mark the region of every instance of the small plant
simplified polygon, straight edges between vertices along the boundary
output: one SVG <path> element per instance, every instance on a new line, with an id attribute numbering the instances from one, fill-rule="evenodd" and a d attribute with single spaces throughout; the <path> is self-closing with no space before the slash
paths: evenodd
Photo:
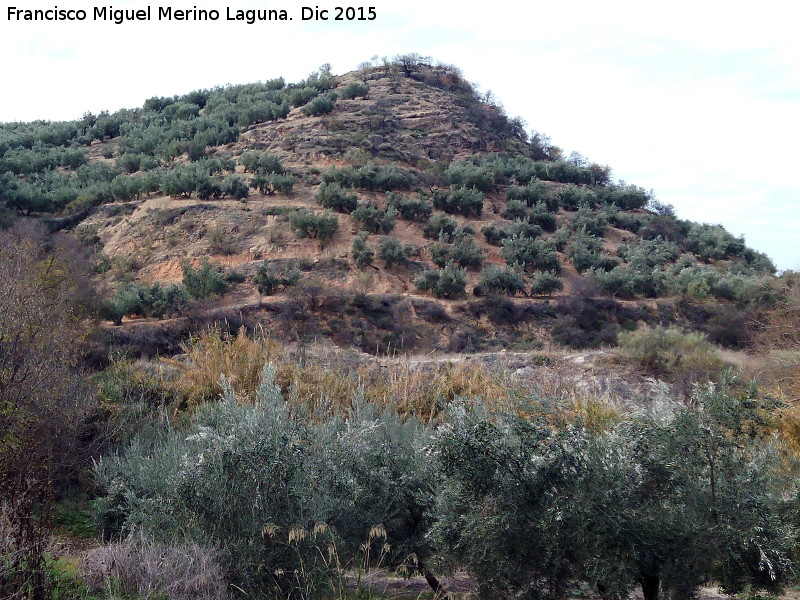
<path id="1" fill-rule="evenodd" d="M 300 272 L 294 265 L 279 267 L 265 263 L 259 267 L 253 281 L 261 295 L 270 296 L 280 291 L 285 291 L 297 285 L 300 280 Z"/>
<path id="2" fill-rule="evenodd" d="M 442 214 L 437 214 L 430 218 L 423 228 L 423 235 L 428 238 L 434 239 L 445 240 L 451 239 L 457 231 L 457 224 L 455 220 Z"/>
<path id="3" fill-rule="evenodd" d="M 361 203 L 351 214 L 352 217 L 361 223 L 367 231 L 374 233 L 380 233 L 389 234 L 394 228 L 397 211 L 391 206 L 386 209 L 379 209 L 373 202 Z"/>
<path id="4" fill-rule="evenodd" d="M 531 295 L 549 295 L 555 292 L 562 290 L 564 286 L 561 278 L 554 273 L 545 271 L 546 272 L 540 272 L 535 275 L 531 290 Z"/>
<path id="5" fill-rule="evenodd" d="M 301 210 L 293 212 L 289 217 L 290 226 L 295 229 L 299 237 L 306 238 L 316 239 L 323 243 L 333 237 L 338 228 L 338 219 L 335 215 L 328 213 L 317 214 L 309 211 Z"/>
<path id="6" fill-rule="evenodd" d="M 198 299 L 203 299 L 213 295 L 223 296 L 228 290 L 229 285 L 225 279 L 224 270 L 219 266 L 212 264 L 204 257 L 199 268 L 195 269 L 188 261 L 184 261 L 182 268 L 183 272 L 183 283 L 187 293 L 193 298 Z"/>
<path id="7" fill-rule="evenodd" d="M 349 213 L 356 209 L 358 205 L 357 195 L 345 192 L 339 184 L 335 182 L 332 183 L 322 182 L 315 193 L 315 198 L 319 204 L 326 208 L 340 212 Z"/>
<path id="8" fill-rule="evenodd" d="M 396 238 L 388 236 L 382 238 L 379 245 L 379 258 L 385 262 L 386 269 L 390 269 L 394 264 L 405 265 L 413 252 L 413 247 L 409 245 L 402 246 Z"/>
<path id="9" fill-rule="evenodd" d="M 448 262 L 443 269 L 437 270 L 427 270 L 420 274 L 414 281 L 416 288 L 422 291 L 432 291 L 437 297 L 444 298 L 450 298 L 464 295 L 466 283 L 466 270 L 455 266 L 452 262 Z"/>
<path id="10" fill-rule="evenodd" d="M 362 232 L 353 238 L 351 254 L 358 268 L 363 269 L 372 264 L 375 253 L 367 244 L 368 235 L 366 232 Z"/>
<path id="11" fill-rule="evenodd" d="M 525 292 L 525 283 L 522 275 L 513 269 L 494 265 L 488 265 L 481 273 L 479 283 L 475 286 L 474 295 L 479 296 L 494 294 L 502 294 L 513 295 L 519 292 Z"/>

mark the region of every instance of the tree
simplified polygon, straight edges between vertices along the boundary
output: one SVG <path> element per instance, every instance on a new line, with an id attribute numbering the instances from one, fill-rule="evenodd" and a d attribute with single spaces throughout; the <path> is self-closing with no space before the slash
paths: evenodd
<path id="1" fill-rule="evenodd" d="M 44 562 L 51 504 L 61 488 L 72 482 L 92 449 L 91 437 L 87 435 L 89 418 L 96 406 L 93 398 L 83 386 L 77 374 L 81 343 L 88 331 L 84 318 L 88 313 L 91 288 L 88 268 L 84 270 L 76 249 L 64 239 L 46 239 L 41 230 L 25 224 L 0 233 L 0 400 L 0 557 L 0 596 L 4 598 L 28 598 L 35 600 L 49 598 L 47 572 Z"/>
<path id="2" fill-rule="evenodd" d="M 362 232 L 353 238 L 351 254 L 357 266 L 361 269 L 363 269 L 372 264 L 375 254 L 373 250 L 367 245 L 368 233 Z"/>
<path id="3" fill-rule="evenodd" d="M 384 261 L 387 269 L 391 269 L 392 266 L 396 264 L 405 265 L 414 248 L 410 245 L 402 246 L 396 238 L 389 236 L 384 236 L 379 243 L 379 258 Z"/>
<path id="4" fill-rule="evenodd" d="M 213 295 L 223 296 L 227 292 L 229 285 L 225 279 L 223 268 L 212 264 L 204 257 L 199 268 L 195 269 L 188 261 L 184 261 L 182 266 L 183 274 L 183 284 L 187 292 L 192 298 L 199 299 L 203 299 Z"/>

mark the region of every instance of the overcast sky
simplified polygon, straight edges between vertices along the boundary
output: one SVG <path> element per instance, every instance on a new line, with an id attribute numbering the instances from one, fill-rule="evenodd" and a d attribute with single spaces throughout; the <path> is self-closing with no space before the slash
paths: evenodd
<path id="1" fill-rule="evenodd" d="M 331 63 L 334 73 L 345 73 L 371 57 L 416 52 L 460 67 L 468 79 L 493 92 L 511 116 L 519 116 L 568 152 L 575 149 L 593 161 L 612 166 L 614 176 L 655 191 L 657 199 L 674 205 L 680 217 L 725 225 L 735 235 L 744 234 L 748 244 L 768 254 L 781 269 L 800 269 L 800 186 L 797 175 L 800 133 L 800 42 L 791 3 L 771 1 L 757 3 L 693 2 L 592 1 L 512 3 L 505 0 L 476 4 L 373 0 L 378 19 L 367 22 L 303 22 L 298 2 L 205 0 L 176 4 L 132 0 L 109 3 L 61 0 L 57 8 L 88 10 L 87 22 L 29 22 L 8 20 L 8 7 L 48 9 L 57 3 L 3 0 L 0 18 L 0 51 L 5 85 L 0 100 L 0 121 L 77 118 L 85 112 L 140 106 L 146 98 L 229 83 L 242 83 L 284 76 L 289 82 L 300 80 L 324 63 Z M 112 6 L 116 9 L 153 7 L 153 21 L 117 24 L 90 20 L 93 6 Z M 158 6 L 219 10 L 222 18 L 215 22 L 156 22 Z M 285 9 L 293 21 L 249 24 L 226 21 L 226 9 Z M 307 4 L 332 11 L 338 3 Z"/>

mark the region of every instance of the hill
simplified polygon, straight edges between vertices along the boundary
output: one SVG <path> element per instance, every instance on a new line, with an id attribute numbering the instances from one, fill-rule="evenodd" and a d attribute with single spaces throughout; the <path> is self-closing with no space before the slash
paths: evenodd
<path id="1" fill-rule="evenodd" d="M 9 123 L 0 128 L 0 196 L 8 222 L 16 212 L 45 220 L 51 230 L 70 229 L 91 253 L 104 301 L 100 314 L 120 326 L 112 336 L 146 354 L 176 352 L 187 331 L 185 316 L 267 326 L 275 335 L 291 340 L 324 338 L 368 352 L 533 349 L 553 343 L 579 348 L 615 343 L 618 332 L 644 325 L 678 325 L 703 332 L 718 344 L 741 348 L 753 340 L 753 316 L 781 291 L 771 261 L 719 226 L 683 221 L 645 190 L 612 179 L 611 170 L 574 153 L 567 158 L 545 135 L 531 133 L 463 79 L 457 68 L 409 55 L 336 77 L 325 66 L 300 83 L 287 85 L 284 80 L 196 91 L 171 98 L 150 98 L 141 108 L 84 117 L 71 123 Z"/>

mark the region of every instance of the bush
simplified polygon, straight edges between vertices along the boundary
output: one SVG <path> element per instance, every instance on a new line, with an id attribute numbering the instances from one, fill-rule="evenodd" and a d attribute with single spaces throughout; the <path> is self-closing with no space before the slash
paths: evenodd
<path id="1" fill-rule="evenodd" d="M 386 191 L 400 189 L 409 189 L 415 177 L 410 172 L 392 165 L 385 166 L 369 164 L 361 167 L 330 168 L 324 173 L 322 178 L 324 183 L 336 183 L 346 187 L 365 189 L 375 191 Z"/>
<path id="2" fill-rule="evenodd" d="M 582 273 L 598 265 L 601 258 L 601 242 L 596 238 L 587 234 L 580 230 L 569 243 L 566 247 L 566 256 L 572 261 L 573 265 L 578 272 Z"/>
<path id="3" fill-rule="evenodd" d="M 375 254 L 373 250 L 367 246 L 368 233 L 362 232 L 353 238 L 351 254 L 358 268 L 363 269 L 372 264 Z"/>
<path id="4" fill-rule="evenodd" d="M 388 205 L 398 211 L 401 217 L 408 220 L 419 221 L 427 220 L 431 216 L 433 208 L 423 199 L 422 195 L 417 199 L 413 199 L 396 192 L 390 192 L 387 196 Z"/>
<path id="5" fill-rule="evenodd" d="M 494 173 L 490 168 L 477 166 L 469 162 L 458 162 L 450 165 L 444 175 L 444 180 L 447 185 L 457 186 L 463 188 L 470 188 L 485 192 L 491 192 L 494 188 Z"/>
<path id="6" fill-rule="evenodd" d="M 224 270 L 220 267 L 212 264 L 204 257 L 199 268 L 195 269 L 188 261 L 184 261 L 182 266 L 183 274 L 183 284 L 187 292 L 192 298 L 199 299 L 203 299 L 213 295 L 223 296 L 228 290 L 229 284 L 225 281 Z"/>
<path id="7" fill-rule="evenodd" d="M 337 91 L 341 99 L 353 99 L 360 96 L 366 98 L 368 95 L 368 86 L 360 82 L 353 82 Z"/>
<path id="8" fill-rule="evenodd" d="M 567 210 L 577 210 L 579 206 L 584 205 L 594 208 L 597 204 L 597 200 L 594 194 L 590 191 L 579 187 L 575 185 L 568 185 L 560 190 L 559 195 L 559 202 L 561 206 Z"/>
<path id="9" fill-rule="evenodd" d="M 562 290 L 564 286 L 562 279 L 552 272 L 540 272 L 535 275 L 531 290 L 531 295 L 549 295 L 555 292 Z"/>
<path id="10" fill-rule="evenodd" d="M 421 571 L 430 552 L 428 534 L 435 481 L 426 449 L 432 433 L 412 418 L 405 420 L 362 403 L 354 405 L 346 417 L 338 414 L 324 419 L 309 418 L 309 409 L 286 401 L 275 381 L 276 369 L 267 364 L 252 402 L 235 394 L 229 381 L 225 381 L 222 401 L 198 407 L 188 431 L 164 427 L 137 438 L 123 452 L 103 458 L 94 470 L 103 495 L 96 504 L 100 518 L 126 531 L 139 527 L 153 532 L 166 542 L 188 537 L 200 545 L 226 548 L 227 580 L 249 596 L 292 597 L 311 591 L 324 598 L 341 592 L 341 570 L 358 563 L 396 568 L 413 552 L 418 558 Z M 333 544 L 337 553 L 328 555 Z"/>
<path id="11" fill-rule="evenodd" d="M 528 207 L 532 207 L 537 204 L 541 204 L 547 207 L 550 212 L 554 212 L 559 209 L 558 198 L 549 194 L 545 185 L 540 182 L 533 182 L 526 186 L 510 186 L 507 191 L 507 201 L 523 201 Z"/>
<path id="12" fill-rule="evenodd" d="M 457 224 L 455 220 L 444 215 L 438 214 L 430 218 L 423 228 L 423 235 L 428 238 L 435 239 L 439 239 L 445 241 L 451 239 L 455 235 L 457 228 Z"/>
<path id="13" fill-rule="evenodd" d="M 452 214 L 461 214 L 465 216 L 477 215 L 481 215 L 483 206 L 484 198 L 483 193 L 475 188 L 452 188 L 448 190 L 437 190 L 433 196 L 433 204 L 435 208 L 439 209 Z"/>
<path id="14" fill-rule="evenodd" d="M 262 263 L 254 277 L 253 281 L 261 295 L 270 296 L 280 291 L 285 291 L 297 285 L 300 280 L 300 271 L 293 265 L 289 265 L 277 266 L 265 263 Z"/>
<path id="15" fill-rule="evenodd" d="M 576 231 L 582 231 L 591 236 L 598 237 L 602 237 L 608 225 L 608 217 L 602 212 L 594 211 L 587 205 L 581 205 L 573 217 L 573 226 Z"/>
<path id="16" fill-rule="evenodd" d="M 529 238 L 517 235 L 503 239 L 501 255 L 510 266 L 518 265 L 526 271 L 537 270 L 552 271 L 556 273 L 561 273 L 561 264 L 554 249 L 549 245 L 539 240 Z"/>
<path id="17" fill-rule="evenodd" d="M 325 208 L 345 213 L 349 213 L 356 209 L 358 205 L 357 195 L 344 192 L 339 183 L 330 183 L 322 182 L 315 193 L 315 199 Z"/>
<path id="18" fill-rule="evenodd" d="M 715 380 L 720 376 L 723 364 L 712 344 L 700 333 L 685 333 L 677 328 L 645 328 L 631 332 L 624 332 L 619 335 L 619 352 L 651 374 L 686 383 L 697 381 Z"/>
<path id="19" fill-rule="evenodd" d="M 405 265 L 413 251 L 413 247 L 409 245 L 402 246 L 398 240 L 394 237 L 386 236 L 381 239 L 379 246 L 379 258 L 385 262 L 386 269 L 390 269 L 394 264 Z"/>
<path id="20" fill-rule="evenodd" d="M 504 294 L 513 295 L 519 292 L 525 293 L 525 283 L 523 277 L 516 271 L 508 267 L 502 267 L 494 265 L 488 265 L 481 273 L 479 283 L 476 285 L 473 293 L 477 296 L 496 294 Z"/>
<path id="21" fill-rule="evenodd" d="M 317 116 L 330 113 L 333 111 L 338 97 L 335 92 L 327 92 L 315 97 L 302 108 L 303 113 L 309 116 Z"/>
<path id="22" fill-rule="evenodd" d="M 466 270 L 455 266 L 452 262 L 448 262 L 441 270 L 427 270 L 420 274 L 414 281 L 416 288 L 422 291 L 432 291 L 437 297 L 444 298 L 450 298 L 464 295 L 466 283 Z"/>
<path id="23" fill-rule="evenodd" d="M 335 233 L 338 229 L 338 219 L 335 215 L 325 212 L 318 214 L 304 210 L 298 210 L 291 213 L 289 219 L 291 227 L 295 229 L 299 237 L 306 238 L 316 239 L 323 243 L 332 238 Z"/>
<path id="24" fill-rule="evenodd" d="M 253 177 L 250 183 L 250 187 L 254 189 L 258 189 L 261 194 L 271 196 L 278 192 L 285 194 L 291 194 L 296 180 L 294 176 L 277 174 L 273 174 L 264 175 L 257 175 Z"/>
<path id="25" fill-rule="evenodd" d="M 247 172 L 262 174 L 280 174 L 286 172 L 278 156 L 265 152 L 248 151 L 243 153 L 238 160 L 239 165 L 243 166 Z"/>
<path id="26" fill-rule="evenodd" d="M 359 205 L 351 214 L 353 218 L 362 223 L 365 229 L 372 233 L 381 233 L 388 234 L 394 229 L 397 212 L 394 208 L 380 209 L 372 202 L 366 202 Z"/>
<path id="27" fill-rule="evenodd" d="M 483 251 L 481 247 L 477 245 L 473 237 L 468 235 L 459 233 L 455 238 L 454 243 L 449 246 L 438 244 L 431 249 L 433 263 L 440 267 L 444 267 L 446 263 L 452 262 L 462 267 L 473 267 L 477 268 L 481 266 L 483 262 Z"/>

